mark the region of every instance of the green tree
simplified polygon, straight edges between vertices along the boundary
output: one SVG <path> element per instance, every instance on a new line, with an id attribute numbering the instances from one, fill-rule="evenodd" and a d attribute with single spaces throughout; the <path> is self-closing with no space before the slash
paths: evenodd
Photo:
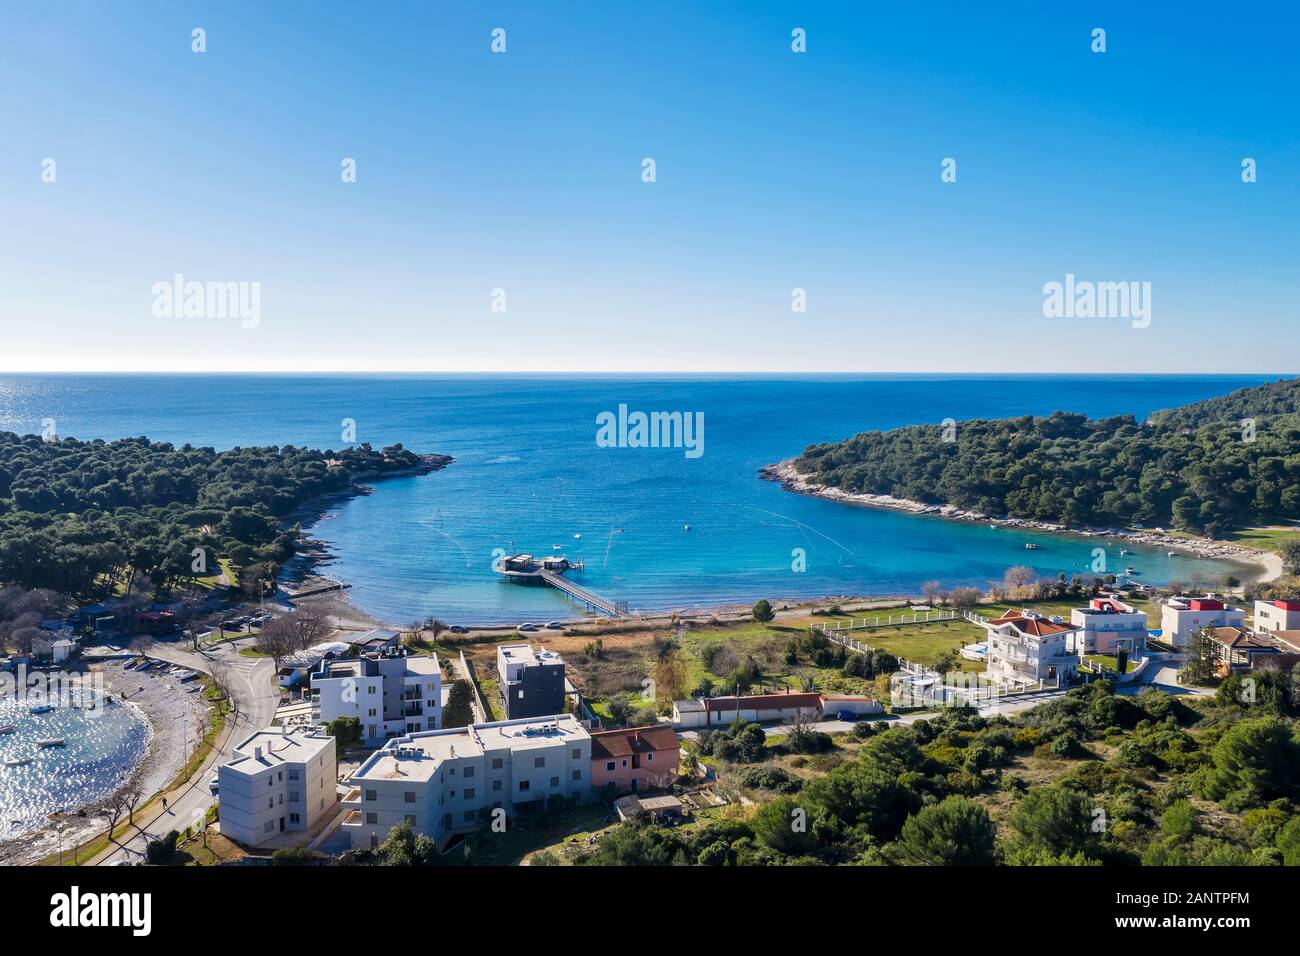
<path id="1" fill-rule="evenodd" d="M 1016 834 L 1016 842 L 1024 846 L 1041 848 L 1054 855 L 1068 855 L 1088 851 L 1091 846 L 1092 805 L 1083 795 L 1056 786 L 1034 788 L 1024 795 L 1006 820 Z"/>
<path id="2" fill-rule="evenodd" d="M 774 619 L 775 613 L 770 603 L 767 599 L 761 599 L 754 604 L 752 611 L 752 615 L 754 620 L 761 623 L 769 623 Z"/>
<path id="3" fill-rule="evenodd" d="M 750 821 L 751 828 L 758 839 L 768 846 L 788 855 L 797 856 L 811 852 L 816 842 L 811 832 L 812 824 L 807 811 L 794 797 L 782 796 L 762 805 Z"/>
<path id="4" fill-rule="evenodd" d="M 1196 812 L 1189 801 L 1185 799 L 1175 801 L 1166 808 L 1161 820 L 1161 830 L 1168 837 L 1178 840 L 1188 840 L 1199 831 Z"/>
<path id="5" fill-rule="evenodd" d="M 1225 732 L 1210 752 L 1211 766 L 1206 769 L 1201 781 L 1202 794 L 1211 799 L 1219 800 L 1230 810 L 1259 805 L 1275 798 L 1295 796 L 1300 778 L 1300 750 L 1286 723 L 1275 717 L 1240 720 Z"/>
<path id="6" fill-rule="evenodd" d="M 340 759 L 350 749 L 361 746 L 362 740 L 362 725 L 360 719 L 355 716 L 343 716 L 330 721 L 326 725 L 327 733 L 335 738 L 336 754 Z"/>
<path id="7" fill-rule="evenodd" d="M 468 681 L 463 679 L 454 681 L 449 692 L 447 702 L 443 709 L 442 718 L 442 728 L 454 728 L 467 726 L 473 722 L 474 716 L 472 697 L 472 690 Z"/>
<path id="8" fill-rule="evenodd" d="M 384 866 L 430 866 L 436 861 L 437 853 L 436 844 L 428 836 L 415 832 L 410 822 L 404 822 L 391 828 L 387 836 L 377 849 L 377 855 Z"/>
<path id="9" fill-rule="evenodd" d="M 1285 540 L 1278 551 L 1288 574 L 1295 575 L 1300 575 L 1300 537 L 1293 537 Z"/>
<path id="10" fill-rule="evenodd" d="M 938 803 L 924 807 L 906 820 L 896 845 L 900 858 L 913 865 L 989 865 L 995 862 L 995 848 L 996 828 L 983 807 L 964 797 L 953 795 Z"/>

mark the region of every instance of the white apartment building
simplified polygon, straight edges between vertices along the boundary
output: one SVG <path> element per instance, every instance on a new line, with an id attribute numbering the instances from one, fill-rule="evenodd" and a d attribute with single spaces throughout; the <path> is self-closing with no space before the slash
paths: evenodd
<path id="1" fill-rule="evenodd" d="M 1000 617 L 983 623 L 988 633 L 986 677 L 1022 685 L 1039 681 L 1064 683 L 1077 674 L 1079 657 L 1072 649 L 1073 636 L 1081 629 L 1074 625 L 1065 624 L 1060 617 L 1048 618 L 1031 611 L 1009 610 Z"/>
<path id="2" fill-rule="evenodd" d="M 1246 614 L 1243 609 L 1232 607 L 1208 594 L 1204 597 L 1175 596 L 1167 599 L 1162 607 L 1161 626 L 1163 641 L 1181 649 L 1189 647 L 1194 634 L 1206 627 L 1244 627 Z"/>
<path id="3" fill-rule="evenodd" d="M 486 809 L 503 808 L 509 817 L 521 806 L 558 797 L 581 802 L 590 795 L 591 738 L 578 720 L 567 715 L 476 724 L 468 727 L 418 733 L 393 740 L 369 757 L 350 779 L 351 789 L 344 799 L 343 831 L 351 833 L 353 849 L 372 848 L 384 840 L 392 827 L 408 821 L 414 829 L 440 843 L 451 834 L 477 828 Z"/>
<path id="4" fill-rule="evenodd" d="M 1300 629 L 1300 601 L 1286 600 L 1256 600 L 1254 608 L 1254 631 L 1261 633 L 1271 633 L 1296 630 Z"/>
<path id="5" fill-rule="evenodd" d="M 247 846 L 259 846 L 286 832 L 308 832 L 324 817 L 334 812 L 338 798 L 335 742 L 333 737 L 317 732 L 291 732 L 278 727 L 253 733 L 236 747 L 234 758 L 219 768 L 220 831 L 228 838 Z"/>
<path id="6" fill-rule="evenodd" d="M 312 676 L 312 721 L 317 724 L 326 724 L 339 717 L 354 716 L 360 720 L 364 745 L 374 748 L 395 737 L 436 729 L 441 726 L 442 698 L 442 673 L 437 656 L 411 656 L 372 653 L 358 658 L 326 660 Z"/>
<path id="7" fill-rule="evenodd" d="M 1081 629 L 1072 635 L 1072 650 L 1079 654 L 1117 655 L 1121 650 L 1131 654 L 1145 647 L 1147 632 L 1147 614 L 1113 596 L 1093 598 L 1087 608 L 1074 608 L 1071 613 L 1071 625 Z"/>

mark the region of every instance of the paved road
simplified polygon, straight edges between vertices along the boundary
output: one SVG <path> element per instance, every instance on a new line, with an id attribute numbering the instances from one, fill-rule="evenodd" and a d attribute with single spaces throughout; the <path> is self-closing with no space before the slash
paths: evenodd
<path id="1" fill-rule="evenodd" d="M 279 691 L 272 682 L 274 667 L 270 659 L 240 657 L 232 644 L 192 653 L 187 644 L 157 642 L 141 650 L 149 656 L 210 674 L 215 662 L 226 665 L 230 692 L 235 709 L 227 718 L 226 726 L 213 751 L 192 779 L 166 794 L 169 806 L 164 812 L 160 803 L 136 817 L 137 830 L 92 861 L 92 865 L 112 865 L 124 860 L 138 863 L 143 859 L 146 842 L 174 829 L 180 831 L 200 820 L 215 801 L 208 790 L 208 781 L 216 766 L 230 758 L 234 746 L 252 732 L 271 725 L 279 699 Z"/>

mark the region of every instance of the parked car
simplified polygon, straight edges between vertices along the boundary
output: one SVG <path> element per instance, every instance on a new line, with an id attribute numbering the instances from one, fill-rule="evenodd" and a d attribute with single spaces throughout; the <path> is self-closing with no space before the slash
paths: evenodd
<path id="1" fill-rule="evenodd" d="M 217 773 L 214 773 L 210 778 L 208 782 L 208 788 L 212 796 L 217 796 L 219 789 L 219 777 Z"/>
<path id="2" fill-rule="evenodd" d="M 518 624 L 517 631 L 522 632 L 533 632 L 538 630 L 537 624 L 526 622 L 519 625 Z"/>
<path id="3" fill-rule="evenodd" d="M 857 715 L 850 711 L 844 710 L 838 711 L 836 716 L 838 720 L 850 722 L 856 720 L 858 715 Z"/>
<path id="4" fill-rule="evenodd" d="M 468 633 L 469 629 L 463 626 L 459 625 L 454 625 L 449 628 L 449 631 L 454 634 L 464 634 Z"/>
<path id="5" fill-rule="evenodd" d="M 553 622 L 549 622 L 544 626 L 549 630 L 564 630 L 564 625 L 557 621 L 551 621 Z"/>

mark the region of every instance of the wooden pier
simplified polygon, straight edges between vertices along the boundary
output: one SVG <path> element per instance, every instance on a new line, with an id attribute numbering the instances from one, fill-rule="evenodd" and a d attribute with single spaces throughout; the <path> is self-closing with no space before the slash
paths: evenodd
<path id="1" fill-rule="evenodd" d="M 591 608 L 602 612 L 612 618 L 620 618 L 628 616 L 626 604 L 608 600 L 564 577 L 564 572 L 571 569 L 582 570 L 581 562 L 571 562 L 561 555 L 553 555 L 540 558 L 524 553 L 505 558 L 496 569 L 508 579 L 521 583 L 540 583 L 554 587 Z"/>
<path id="2" fill-rule="evenodd" d="M 572 597 L 614 618 L 625 616 L 616 604 L 603 598 L 556 573 L 548 570 L 540 570 L 540 577 L 548 584 L 568 594 Z"/>

